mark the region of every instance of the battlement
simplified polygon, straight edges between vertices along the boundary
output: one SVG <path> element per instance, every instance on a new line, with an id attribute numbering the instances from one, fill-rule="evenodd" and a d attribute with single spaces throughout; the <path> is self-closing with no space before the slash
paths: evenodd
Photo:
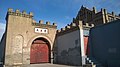
<path id="1" fill-rule="evenodd" d="M 21 13 L 20 10 L 16 9 L 18 10 L 13 11 L 13 9 L 9 8 L 7 12 L 7 15 L 20 16 L 21 17 L 32 18 L 33 17 L 33 13 L 31 12 L 30 11 L 28 15 L 24 9 Z"/>
<path id="2" fill-rule="evenodd" d="M 88 29 L 86 30 L 88 30 L 93 27 L 94 27 L 94 24 L 87 24 L 89 23 L 83 24 L 82 21 L 77 21 L 79 22 L 73 22 L 70 24 L 66 24 L 68 25 L 64 27 L 66 28 L 62 28 L 59 30 L 57 30 L 57 35 L 62 35 L 73 31 L 81 29 L 80 28 L 80 27 L 84 30 Z"/>
<path id="3" fill-rule="evenodd" d="M 72 31 L 76 29 L 79 29 L 79 24 L 78 24 L 74 22 L 70 23 L 72 24 L 66 24 L 68 25 L 64 27 L 66 28 L 62 28 L 59 30 L 57 30 L 58 35 L 59 33 L 63 33 L 68 31 Z M 82 23 L 80 20 L 79 23 Z"/>
<path id="4" fill-rule="evenodd" d="M 38 26 L 48 28 L 46 27 L 53 28 L 57 28 L 57 24 L 56 23 L 50 24 L 50 22 L 48 20 L 44 25 L 44 21 L 42 20 L 38 21 L 40 22 L 38 24 L 37 22 L 33 20 L 32 25 L 34 26 Z"/>

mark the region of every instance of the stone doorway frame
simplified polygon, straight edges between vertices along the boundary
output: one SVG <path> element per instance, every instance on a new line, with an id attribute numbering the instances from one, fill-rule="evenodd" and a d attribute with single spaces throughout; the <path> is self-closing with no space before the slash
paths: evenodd
<path id="1" fill-rule="evenodd" d="M 40 37 L 41 38 L 37 38 L 33 41 L 38 40 L 44 40 L 42 41 L 46 42 L 47 48 L 48 46 L 48 53 L 49 51 L 48 55 L 49 53 L 48 58 L 49 61 L 45 63 L 51 63 L 51 47 L 49 41 L 47 39 Z M 39 64 L 39 63 L 29 63 L 32 64 Z M 30 56 L 30 62 L 31 62 L 31 54 Z M 31 48 L 30 49 L 30 55 L 31 53 Z M 34 44 L 32 42 L 32 45 L 31 46 Z"/>
<path id="2" fill-rule="evenodd" d="M 43 35 L 39 35 L 37 36 L 33 36 L 28 42 L 26 46 L 26 47 L 23 48 L 23 64 L 30 64 L 30 52 L 31 46 L 33 41 L 38 38 L 42 38 L 46 39 L 49 43 L 51 47 L 50 48 L 50 53 L 51 51 L 50 55 L 51 53 L 50 59 L 50 63 L 53 63 L 53 50 L 52 52 L 54 42 L 52 42 L 52 40 L 48 37 Z"/>

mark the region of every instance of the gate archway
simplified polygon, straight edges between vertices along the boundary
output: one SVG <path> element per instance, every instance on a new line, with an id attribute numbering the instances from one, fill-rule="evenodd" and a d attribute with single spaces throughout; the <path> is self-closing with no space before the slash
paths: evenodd
<path id="1" fill-rule="evenodd" d="M 50 63 L 51 59 L 50 61 L 51 54 L 49 53 L 51 53 L 50 48 L 50 43 L 48 42 L 49 41 L 44 38 L 38 38 L 36 39 L 32 42 L 32 44 L 30 50 L 30 64 L 44 63 Z"/>

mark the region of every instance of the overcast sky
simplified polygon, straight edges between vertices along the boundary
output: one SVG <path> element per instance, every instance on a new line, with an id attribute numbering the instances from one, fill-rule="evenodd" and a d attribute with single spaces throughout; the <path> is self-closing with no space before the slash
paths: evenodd
<path id="1" fill-rule="evenodd" d="M 119 14 L 120 12 L 120 0 L 0 0 L 0 39 L 4 31 L 6 22 L 5 19 L 6 13 L 8 8 L 13 8 L 14 10 L 19 9 L 20 11 L 24 10 L 29 13 L 29 12 L 33 12 L 34 14 L 34 19 L 38 22 L 39 20 L 50 21 L 51 23 L 56 22 L 58 26 L 58 30 L 59 29 L 62 27 L 63 27 L 69 23 L 71 23 L 73 17 L 77 17 L 76 16 L 81 6 L 83 5 L 89 8 L 90 9 L 92 9 L 93 5 L 94 6 L 96 7 L 97 11 L 100 11 L 101 8 L 105 8 L 109 11 L 107 12 L 111 12 L 113 11 L 117 14 Z"/>

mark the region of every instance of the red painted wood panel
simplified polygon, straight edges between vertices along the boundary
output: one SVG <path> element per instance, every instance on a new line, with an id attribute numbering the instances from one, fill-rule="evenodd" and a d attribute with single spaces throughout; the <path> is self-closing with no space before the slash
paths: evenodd
<path id="1" fill-rule="evenodd" d="M 34 41 L 31 47 L 30 60 L 31 65 L 33 63 L 45 63 L 49 62 L 49 49 L 47 44 L 45 44 L 47 43 L 41 40 L 37 40 L 35 41 Z"/>
<path id="2" fill-rule="evenodd" d="M 88 37 L 84 36 L 84 47 L 85 55 L 87 53 L 88 41 Z"/>

